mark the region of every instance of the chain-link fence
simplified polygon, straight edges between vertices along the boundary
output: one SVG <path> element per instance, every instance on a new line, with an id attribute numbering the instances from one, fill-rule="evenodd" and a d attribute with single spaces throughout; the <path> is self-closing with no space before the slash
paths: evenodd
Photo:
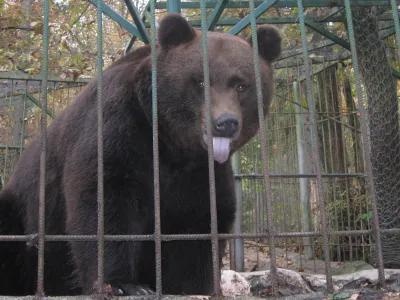
<path id="1" fill-rule="evenodd" d="M 398 215 L 400 211 L 400 141 L 397 80 L 392 75 L 388 59 L 389 54 L 384 43 L 379 36 L 379 26 L 375 10 L 371 8 L 358 8 L 353 10 L 354 22 L 354 31 L 361 74 L 365 88 L 368 111 L 369 131 L 371 143 L 371 162 L 365 162 L 371 164 L 374 178 L 380 225 L 381 229 L 399 228 L 400 222 Z M 383 261 L 386 267 L 400 268 L 400 236 L 382 236 Z"/>

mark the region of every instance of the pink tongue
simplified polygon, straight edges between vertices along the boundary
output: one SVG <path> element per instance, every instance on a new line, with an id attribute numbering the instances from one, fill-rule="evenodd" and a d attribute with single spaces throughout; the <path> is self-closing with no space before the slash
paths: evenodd
<path id="1" fill-rule="evenodd" d="M 229 157 L 230 147 L 230 138 L 214 137 L 213 138 L 213 139 L 214 160 L 215 160 L 221 164 L 225 162 Z"/>

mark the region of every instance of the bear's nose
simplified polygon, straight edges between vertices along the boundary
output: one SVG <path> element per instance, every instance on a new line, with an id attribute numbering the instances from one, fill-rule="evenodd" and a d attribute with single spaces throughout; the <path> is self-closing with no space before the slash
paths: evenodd
<path id="1" fill-rule="evenodd" d="M 229 138 L 233 136 L 237 131 L 239 126 L 239 122 L 237 118 L 234 115 L 230 114 L 222 114 L 215 122 L 215 127 L 216 131 L 221 137 L 225 137 Z"/>

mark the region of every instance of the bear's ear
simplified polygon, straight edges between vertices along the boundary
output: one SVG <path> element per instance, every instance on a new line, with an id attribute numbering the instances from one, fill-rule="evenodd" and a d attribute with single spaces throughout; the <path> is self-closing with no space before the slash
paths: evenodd
<path id="1" fill-rule="evenodd" d="M 257 28 L 257 35 L 259 55 L 268 61 L 271 62 L 278 58 L 281 53 L 281 36 L 279 32 L 275 27 L 268 25 L 264 25 Z M 247 42 L 252 46 L 252 36 L 247 37 Z"/>
<path id="2" fill-rule="evenodd" d="M 190 24 L 184 17 L 177 13 L 170 13 L 165 17 L 163 18 L 159 25 L 158 32 L 158 38 L 160 46 L 165 50 L 175 47 L 183 43 L 187 43 L 196 37 L 196 32 Z"/>

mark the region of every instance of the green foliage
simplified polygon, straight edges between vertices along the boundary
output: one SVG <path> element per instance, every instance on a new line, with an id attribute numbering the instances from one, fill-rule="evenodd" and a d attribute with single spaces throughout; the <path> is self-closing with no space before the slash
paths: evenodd
<path id="1" fill-rule="evenodd" d="M 372 218 L 372 212 L 371 210 L 366 213 L 364 213 L 358 216 L 356 220 L 356 222 L 358 222 L 362 220 L 368 222 L 370 222 Z"/>
<path id="2" fill-rule="evenodd" d="M 52 0 L 50 4 L 49 45 L 49 71 L 53 74 L 64 77 L 71 77 L 75 79 L 82 75 L 93 76 L 95 71 L 97 42 L 95 33 L 97 24 L 96 9 L 86 1 Z M 3 2 L 2 8 L 4 17 L 0 17 L 0 28 L 7 29 L 0 31 L 0 69 L 9 70 L 19 70 L 33 74 L 40 72 L 43 39 L 42 35 L 43 29 L 42 17 L 43 13 L 43 4 L 39 1 L 34 1 L 31 7 L 22 7 L 22 1 L 14 2 Z M 118 24 L 107 18 L 103 18 L 103 33 L 108 37 L 104 39 L 103 54 L 105 65 L 109 63 L 122 54 L 129 35 Z M 116 0 L 105 1 L 107 5 L 120 4 Z M 27 9 L 31 13 L 26 13 Z"/>

